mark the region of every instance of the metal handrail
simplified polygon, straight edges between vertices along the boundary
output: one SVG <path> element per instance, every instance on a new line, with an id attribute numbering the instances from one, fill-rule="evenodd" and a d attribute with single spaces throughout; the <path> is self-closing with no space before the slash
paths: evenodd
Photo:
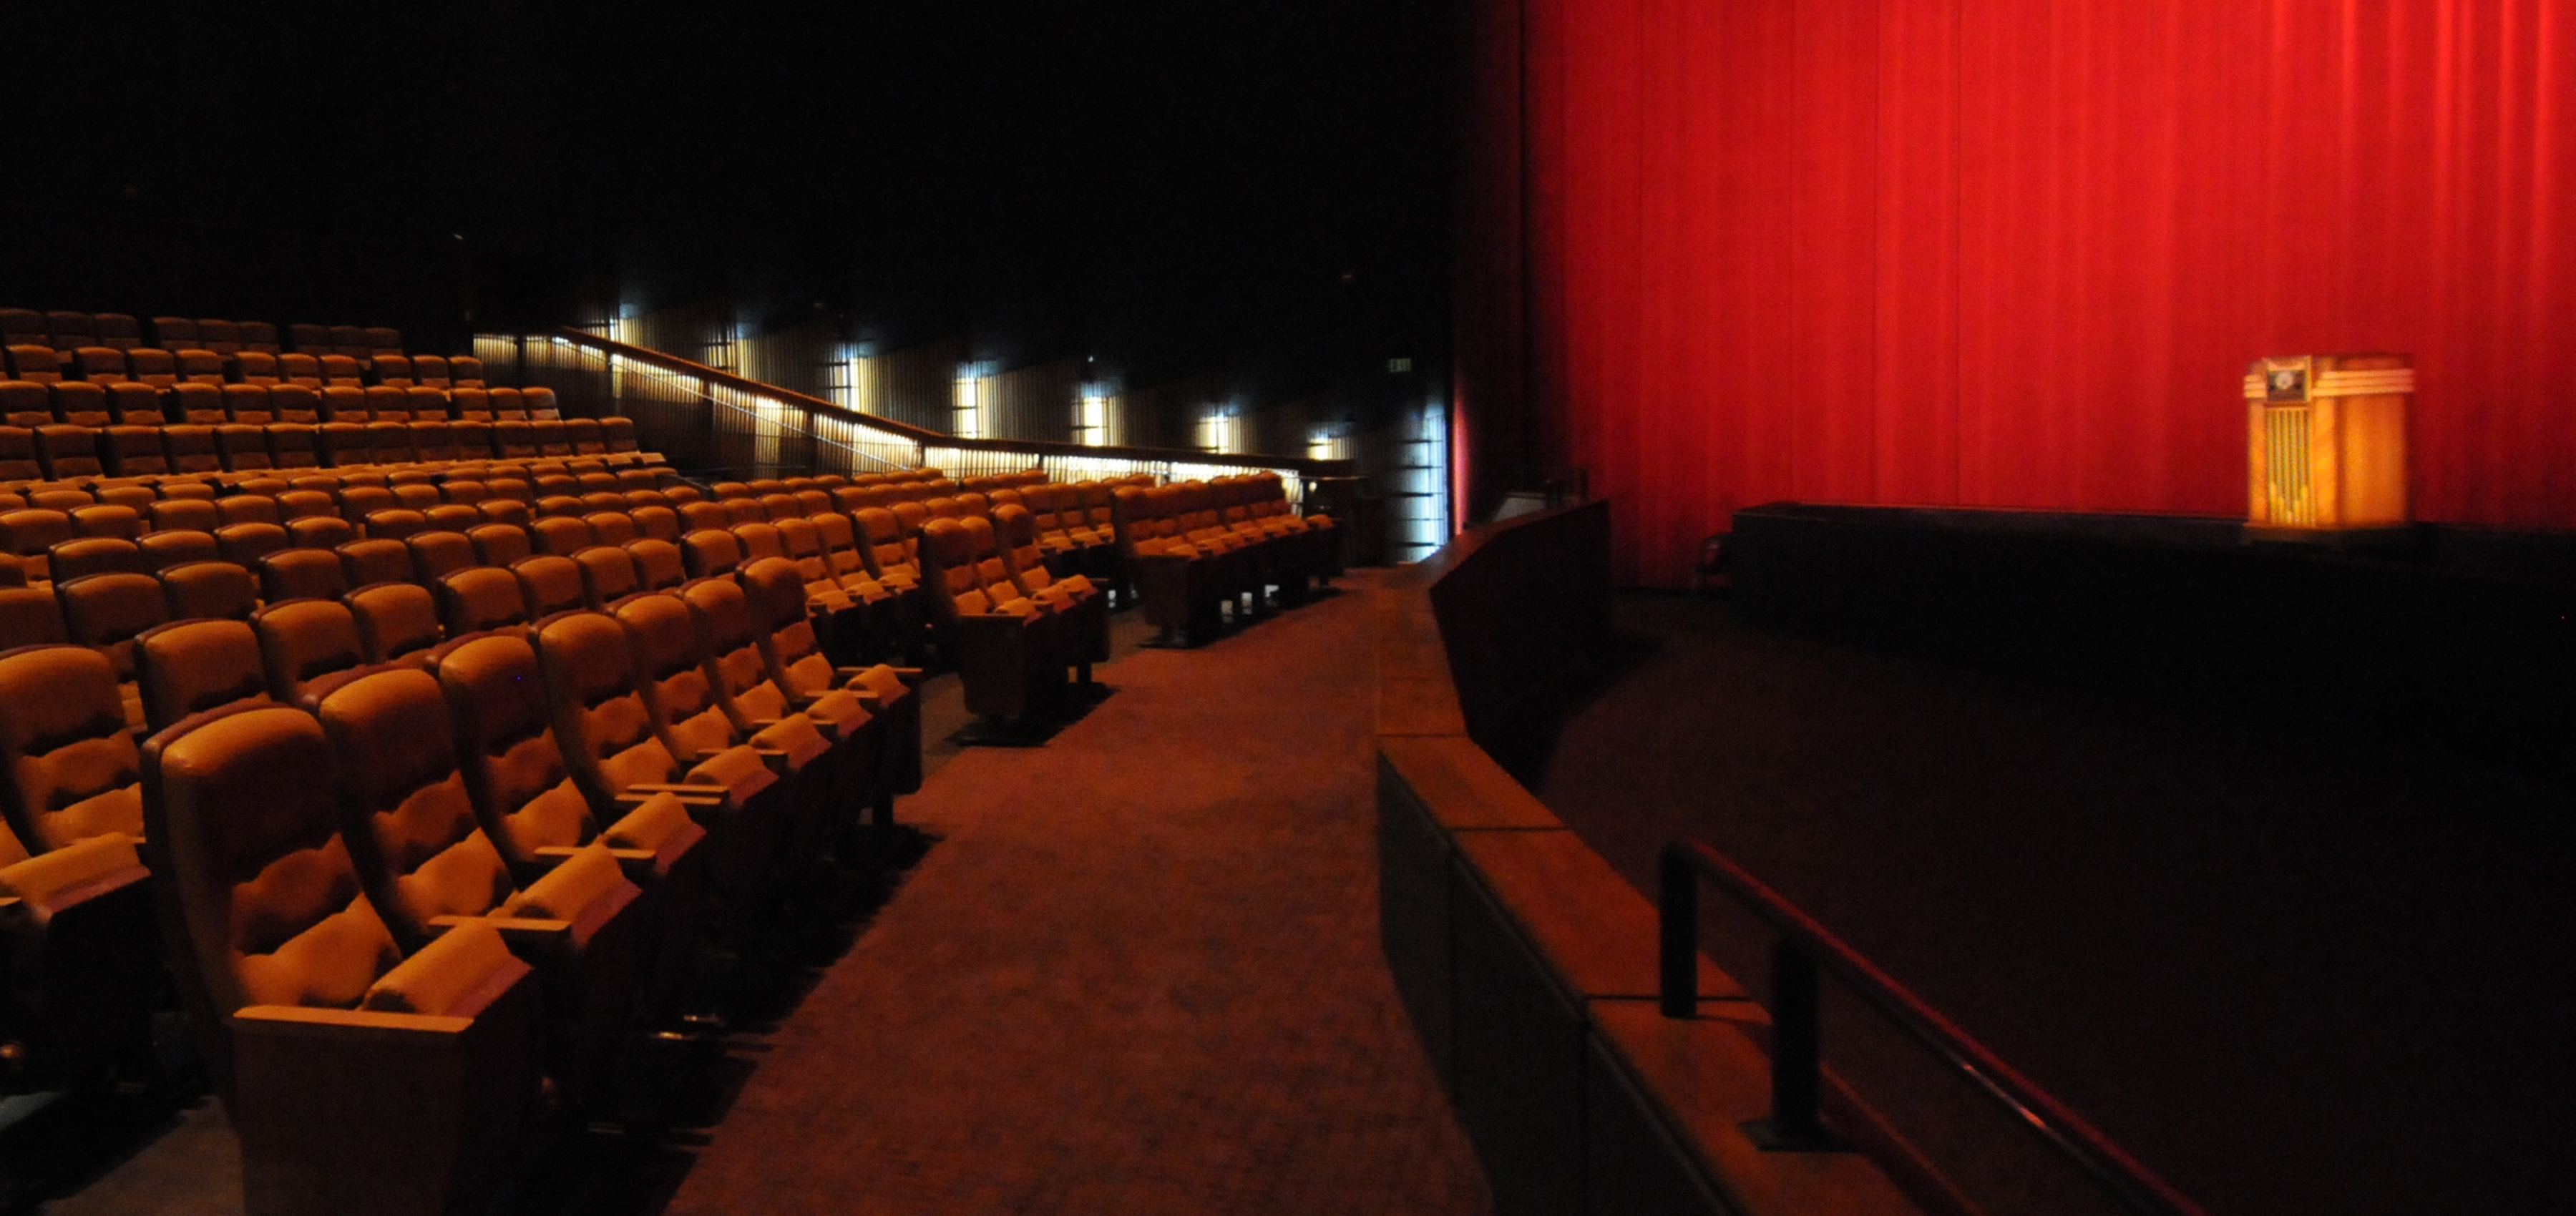
<path id="1" fill-rule="evenodd" d="M 1659 859 L 1659 1007 L 1667 1018 L 1691 1018 L 1697 1013 L 1697 886 L 1702 876 L 1724 889 L 1779 933 L 1773 945 L 1773 989 L 1766 1006 L 1772 1017 L 1772 1116 L 1762 1128 L 1747 1127 L 1774 1148 L 1810 1151 L 1842 1147 L 1818 1119 L 1820 1064 L 1817 988 L 1820 971 L 1827 972 L 2031 1129 L 2129 1211 L 2142 1216 L 2205 1216 L 2203 1210 L 2060 1102 L 2008 1065 L 1797 907 L 1706 842 L 1686 841 L 1667 844 Z"/>
<path id="2" fill-rule="evenodd" d="M 1094 446 L 1060 441 L 960 437 L 857 411 L 833 402 L 664 352 L 619 341 L 578 328 L 561 327 L 538 336 L 560 340 L 601 353 L 739 391 L 770 397 L 815 415 L 833 417 L 861 429 L 885 433 L 897 441 L 908 441 L 922 447 L 1047 457 L 1120 459 L 1288 470 L 1304 476 L 1328 475 L 1349 469 L 1353 462 L 1286 455 L 1206 452 L 1198 450 L 1121 445 Z"/>

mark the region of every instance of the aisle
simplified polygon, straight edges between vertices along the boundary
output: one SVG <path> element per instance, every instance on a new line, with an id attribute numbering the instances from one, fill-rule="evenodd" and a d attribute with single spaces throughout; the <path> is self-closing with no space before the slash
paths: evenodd
<path id="1" fill-rule="evenodd" d="M 1402 1015 L 1376 943 L 1367 599 L 1361 574 L 1340 595 L 1282 614 L 1197 651 L 1138 651 L 1100 669 L 1118 693 L 1043 749 L 966 751 L 903 803 L 903 816 L 940 839 L 894 899 L 784 1024 L 668 1208 L 671 1213 L 1424 1213 L 1488 1211 L 1484 1183 Z"/>

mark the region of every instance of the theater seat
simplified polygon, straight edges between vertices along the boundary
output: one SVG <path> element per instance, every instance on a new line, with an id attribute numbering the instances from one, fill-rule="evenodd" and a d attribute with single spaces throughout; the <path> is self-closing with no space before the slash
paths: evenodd
<path id="1" fill-rule="evenodd" d="M 201 343 L 196 321 L 190 318 L 162 316 L 151 318 L 153 345 L 165 351 L 199 348 Z"/>
<path id="2" fill-rule="evenodd" d="M 695 626 L 690 608 L 677 596 L 639 596 L 624 603 L 613 616 L 626 635 L 633 664 L 634 687 L 658 734 L 678 763 L 725 783 L 759 782 L 763 791 L 717 834 L 711 859 L 718 890 L 731 896 L 738 911 L 766 908 L 774 894 L 781 847 L 790 841 L 795 824 L 820 812 L 828 796 L 828 766 L 819 765 L 830 749 L 808 719 L 796 718 L 755 734 L 740 725 L 745 719 L 726 696 Z"/>
<path id="3" fill-rule="evenodd" d="M 351 610 L 335 600 L 307 599 L 268 603 L 252 615 L 250 623 L 259 640 L 271 696 L 281 703 L 309 708 L 308 695 L 319 678 L 364 664 L 363 648 Z"/>
<path id="4" fill-rule="evenodd" d="M 676 589 L 688 579 L 684 556 L 676 544 L 646 535 L 622 546 L 635 563 L 637 581 L 641 590 L 656 591 Z"/>
<path id="5" fill-rule="evenodd" d="M 925 605 L 943 655 L 959 673 L 968 711 L 1007 729 L 1033 715 L 1061 708 L 1065 672 L 1054 619 L 1010 582 L 991 543 L 990 525 L 981 520 L 941 520 L 926 524 L 919 547 L 926 588 Z"/>
<path id="6" fill-rule="evenodd" d="M 229 361 L 234 382 L 225 387 L 267 388 L 283 381 L 277 356 L 274 352 L 246 350 L 233 356 Z"/>
<path id="7" fill-rule="evenodd" d="M 299 710 L 243 704 L 192 718 L 153 737 L 142 755 L 151 860 L 176 880 L 160 885 L 164 920 L 178 931 L 169 952 L 239 1137 L 244 1207 L 273 1216 L 477 1210 L 500 1173 L 536 1094 L 539 1017 L 532 974 L 490 925 L 460 925 L 407 959 L 362 889 L 342 827 L 330 747 L 319 722 Z"/>
<path id="8" fill-rule="evenodd" d="M 185 561 L 163 567 L 154 574 L 172 619 L 203 617 L 248 620 L 259 604 L 257 584 L 248 567 L 231 560 Z"/>
<path id="9" fill-rule="evenodd" d="M 388 581 L 359 586 L 342 597 L 355 619 L 366 661 L 372 664 L 418 660 L 443 642 L 444 636 L 433 595 L 428 589 L 406 581 Z"/>
<path id="10" fill-rule="evenodd" d="M 1159 628 L 1163 642 L 1201 643 L 1213 637 L 1223 624 L 1222 603 L 1229 596 L 1230 580 L 1222 555 L 1205 553 L 1181 535 L 1171 498 L 1160 489 L 1123 485 L 1114 491 L 1114 531 L 1123 566 L 1148 623 Z"/>
<path id="11" fill-rule="evenodd" d="M 172 618 L 160 584 L 153 576 L 123 570 L 89 574 L 55 583 L 69 641 L 94 648 L 108 658 L 124 691 L 129 724 L 139 727 L 144 724 L 138 690 L 134 686 L 133 638 L 144 630 Z"/>
<path id="12" fill-rule="evenodd" d="M 135 651 L 137 674 L 148 730 L 158 732 L 189 716 L 242 700 L 272 702 L 257 636 L 245 621 L 228 619 L 184 619 L 156 626 L 137 635 Z"/>
<path id="13" fill-rule="evenodd" d="M 478 921 L 499 928 L 513 951 L 538 969 L 548 1027 L 549 1073 L 579 1097 L 592 1093 L 627 1019 L 645 929 L 634 905 L 642 890 L 624 877 L 618 859 L 595 841 L 523 886 L 498 850 L 466 788 L 453 727 L 438 680 L 418 668 L 363 668 L 326 679 L 316 687 L 316 710 L 336 759 L 342 822 L 361 885 L 400 947 L 416 951 L 462 924 Z"/>
<path id="14" fill-rule="evenodd" d="M 242 353 L 263 353 L 273 355 L 280 350 L 277 327 L 271 323 L 260 321 L 243 321 L 238 323 L 239 336 L 242 346 Z"/>
<path id="15" fill-rule="evenodd" d="M 291 548 L 262 555 L 257 567 L 262 599 L 270 604 L 300 598 L 338 599 L 349 587 L 337 552 L 315 548 Z"/>
<path id="16" fill-rule="evenodd" d="M 118 572 L 127 573 L 148 573 L 141 549 L 135 542 L 121 538 L 89 536 L 59 542 L 50 547 L 47 564 L 56 582 L 68 582 L 89 574 Z"/>
<path id="17" fill-rule="evenodd" d="M 1012 503 L 995 507 L 991 516 L 997 543 L 1012 581 L 1031 597 L 1062 618 L 1068 658 L 1079 666 L 1081 679 L 1088 680 L 1090 663 L 1108 661 L 1110 645 L 1107 598 L 1079 573 L 1057 579 L 1047 567 L 1037 540 L 1034 518 L 1026 508 Z"/>
<path id="18" fill-rule="evenodd" d="M 49 588 L 14 586 L 0 588 L 0 651 L 20 646 L 68 641 L 58 601 Z"/>
<path id="19" fill-rule="evenodd" d="M 732 580 L 714 579 L 692 581 L 679 595 L 694 630 L 702 680 L 709 685 L 709 697 L 732 727 L 734 738 L 785 753 L 789 775 L 804 787 L 798 812 L 785 827 L 784 854 L 791 882 L 801 882 L 816 873 L 811 867 L 848 839 L 868 809 L 880 805 L 874 767 L 882 748 L 867 717 L 853 700 L 836 716 L 808 713 L 776 682 L 759 649 L 760 629 L 741 586 Z"/>
<path id="20" fill-rule="evenodd" d="M 442 624 L 450 637 L 526 625 L 533 619 L 519 582 L 510 569 L 478 566 L 441 574 L 431 587 L 439 603 Z"/>
<path id="21" fill-rule="evenodd" d="M 509 570 L 518 581 L 530 620 L 539 620 L 556 613 L 591 607 L 581 567 L 569 557 L 550 554 L 540 554 L 520 559 L 510 565 Z"/>
<path id="22" fill-rule="evenodd" d="M 430 665 L 450 710 L 465 787 L 484 831 L 521 884 L 533 882 L 586 847 L 608 847 L 629 879 L 644 889 L 644 918 L 654 929 L 650 963 L 637 995 L 649 1002 L 680 980 L 702 889 L 705 834 L 677 793 L 661 793 L 595 806 L 573 776 L 557 734 L 535 646 L 524 636 L 496 633 L 439 646 Z M 711 809 L 713 799 L 691 798 Z"/>
<path id="23" fill-rule="evenodd" d="M 104 469 L 99 453 L 99 430 L 90 426 L 59 424 L 36 428 L 37 454 L 49 480 L 69 480 L 101 476 Z"/>
<path id="24" fill-rule="evenodd" d="M 0 950 L 6 950 L 6 995 L 0 1002 L 0 1029 L 14 1046 L 12 1085 L 38 1088 L 84 1086 L 108 1080 L 122 1064 L 140 1076 L 151 1060 L 151 1016 L 161 968 L 148 877 L 136 848 L 145 829 L 135 744 L 127 729 L 115 676 L 104 658 L 83 646 L 56 644 L 13 647 L 0 655 L 0 855 Z"/>
<path id="25" fill-rule="evenodd" d="M 199 339 L 204 349 L 220 355 L 236 354 L 243 349 L 238 324 L 230 320 L 201 318 L 198 322 Z"/>
<path id="26" fill-rule="evenodd" d="M 220 550 L 210 530 L 186 528 L 162 528 L 149 533 L 138 542 L 151 569 L 156 573 L 180 564 L 199 561 L 212 561 L 220 559 Z"/>
<path id="27" fill-rule="evenodd" d="M 834 665 L 824 654 L 803 608 L 801 578 L 787 564 L 765 560 L 744 570 L 741 581 L 754 622 L 759 653 L 772 681 L 789 696 L 791 704 L 822 721 L 846 719 L 852 702 L 877 722 L 878 756 L 873 766 L 880 798 L 880 823 L 890 823 L 892 794 L 918 791 L 922 778 L 919 704 L 909 685 L 921 672 L 879 664 L 863 667 Z"/>

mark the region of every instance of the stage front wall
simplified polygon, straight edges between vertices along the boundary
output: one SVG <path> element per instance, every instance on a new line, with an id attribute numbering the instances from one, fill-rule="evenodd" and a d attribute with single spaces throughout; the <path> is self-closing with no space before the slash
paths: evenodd
<path id="1" fill-rule="evenodd" d="M 1466 41 L 1457 308 L 1457 401 L 1469 485 L 1480 508 L 1525 466 L 1580 465 L 1617 505 L 1621 583 L 1683 583 L 1702 539 L 1740 505 L 1779 499 L 2244 514 L 2243 370 L 2254 355 L 2377 349 L 2412 352 L 2420 369 L 2410 488 L 2417 518 L 2521 527 L 2576 528 L 2576 0 L 2120 0 L 1478 0 Z"/>

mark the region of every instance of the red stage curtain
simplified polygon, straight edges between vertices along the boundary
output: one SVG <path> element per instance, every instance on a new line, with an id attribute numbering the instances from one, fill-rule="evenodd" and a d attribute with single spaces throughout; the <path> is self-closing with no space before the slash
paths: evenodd
<path id="1" fill-rule="evenodd" d="M 2243 514 L 2242 367 L 2258 354 L 2387 349 L 2416 355 L 2420 386 L 2410 444 L 2417 518 L 2521 527 L 2576 527 L 2576 0 L 2121 0 L 1487 0 L 1469 28 L 1457 315 L 1457 404 L 1479 508 L 1523 465 L 1580 464 L 1616 503 L 1621 581 L 1675 586 L 1733 507 L 1777 499 Z"/>

